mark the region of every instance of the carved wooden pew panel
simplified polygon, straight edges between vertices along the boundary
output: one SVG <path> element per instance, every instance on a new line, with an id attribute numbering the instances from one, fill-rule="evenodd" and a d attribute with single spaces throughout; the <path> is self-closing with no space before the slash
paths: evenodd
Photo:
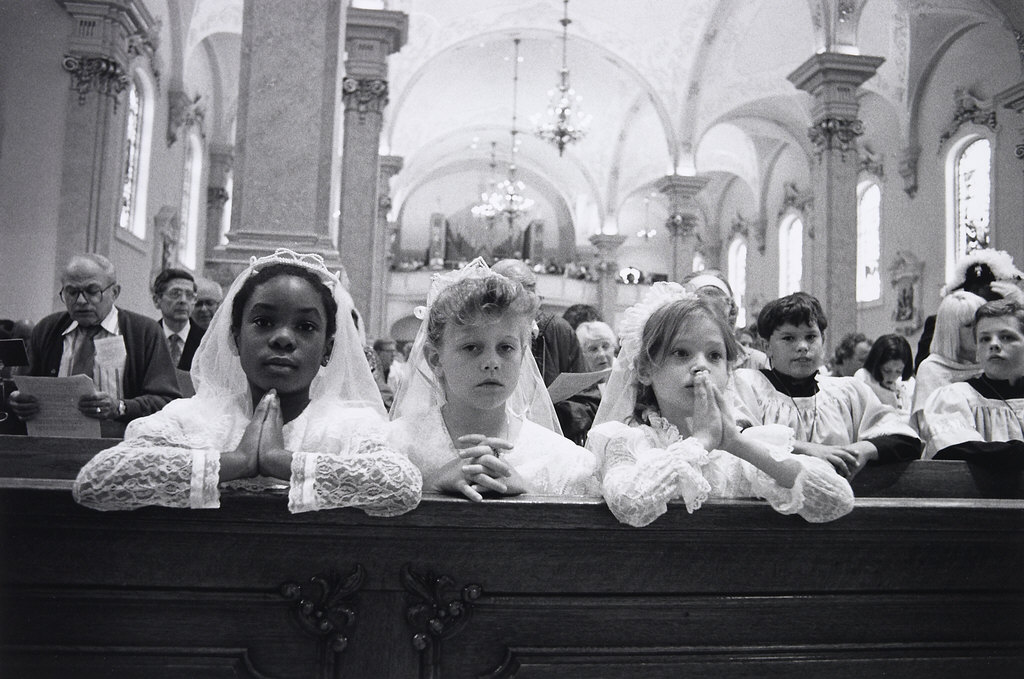
<path id="1" fill-rule="evenodd" d="M 0 673 L 5 677 L 558 677 L 964 677 L 1018 677 L 1024 668 L 1024 502 L 1014 499 L 864 497 L 850 516 L 824 526 L 777 514 L 760 501 L 713 501 L 691 516 L 680 504 L 645 529 L 623 526 L 596 499 L 557 503 L 533 496 L 478 504 L 431 495 L 414 512 L 391 519 L 372 518 L 352 509 L 289 516 L 283 493 L 225 495 L 220 510 L 188 511 L 150 508 L 129 512 L 99 513 L 74 505 L 67 480 L 35 480 L 30 458 L 6 465 L 0 454 L 0 547 Z M 39 455 L 46 470 L 73 468 L 54 456 Z"/>

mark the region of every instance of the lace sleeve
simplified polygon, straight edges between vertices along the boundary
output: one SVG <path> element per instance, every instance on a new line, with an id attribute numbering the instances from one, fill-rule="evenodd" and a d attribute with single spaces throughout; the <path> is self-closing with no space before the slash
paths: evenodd
<path id="1" fill-rule="evenodd" d="M 289 510 L 294 513 L 341 507 L 359 507 L 372 516 L 396 516 L 415 508 L 421 499 L 422 479 L 420 472 L 407 457 L 396 452 L 379 440 L 361 436 L 352 438 L 345 452 L 340 454 L 295 452 L 292 459 Z"/>
<path id="2" fill-rule="evenodd" d="M 219 493 L 220 453 L 212 450 L 194 450 L 162 444 L 145 438 L 134 438 L 99 453 L 81 469 L 73 487 L 73 498 L 82 505 L 102 511 L 134 509 L 151 505 L 184 508 L 219 508 Z"/>
<path id="3" fill-rule="evenodd" d="M 792 488 L 781 486 L 768 474 L 741 460 L 734 458 L 743 470 L 742 475 L 748 484 L 746 493 L 741 489 L 742 483 L 736 483 L 726 495 L 735 497 L 749 494 L 766 500 L 773 509 L 782 514 L 797 514 L 812 524 L 835 520 L 851 512 L 854 504 L 854 494 L 847 480 L 838 475 L 828 463 L 817 458 L 774 450 L 770 453 L 777 459 L 784 457 L 797 462 L 801 467 Z"/>
<path id="4" fill-rule="evenodd" d="M 609 423 L 616 426 L 617 431 L 607 436 L 603 443 L 603 457 L 604 461 L 602 489 L 606 503 L 619 521 L 637 527 L 647 525 L 666 512 L 668 500 L 679 498 L 684 500 L 688 511 L 692 512 L 700 507 L 710 491 L 710 485 L 699 471 L 707 452 L 694 440 L 688 439 L 675 442 L 663 449 L 651 447 L 641 428 L 630 428 L 618 423 Z"/>

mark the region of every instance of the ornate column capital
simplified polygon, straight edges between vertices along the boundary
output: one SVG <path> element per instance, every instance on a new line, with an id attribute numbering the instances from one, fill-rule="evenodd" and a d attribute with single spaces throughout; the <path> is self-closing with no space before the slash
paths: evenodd
<path id="1" fill-rule="evenodd" d="M 921 148 L 915 145 L 902 149 L 899 166 L 899 171 L 904 183 L 904 190 L 907 195 L 912 198 L 915 196 L 918 188 L 917 169 Z"/>
<path id="2" fill-rule="evenodd" d="M 342 82 L 342 96 L 346 112 L 357 112 L 361 117 L 369 112 L 381 114 L 388 103 L 388 84 L 386 80 L 380 79 L 358 79 L 345 76 Z"/>
<path id="3" fill-rule="evenodd" d="M 153 74 L 159 83 L 159 67 L 156 60 L 160 22 L 152 17 L 142 0 L 56 0 L 75 21 L 76 26 L 69 43 L 69 50 L 62 62 L 62 67 L 72 75 L 72 86 L 79 94 L 79 102 L 84 103 L 86 95 L 94 89 L 102 94 L 115 97 L 127 87 L 127 67 L 132 57 L 139 56 L 148 58 Z"/>
<path id="4" fill-rule="evenodd" d="M 847 152 L 856 151 L 856 138 L 862 135 L 864 131 L 863 122 L 856 118 L 825 117 L 816 121 L 808 130 L 808 136 L 815 147 L 819 157 L 825 151 L 839 150 L 844 158 Z"/>
<path id="5" fill-rule="evenodd" d="M 695 215 L 686 213 L 674 212 L 667 219 L 665 225 L 670 232 L 673 238 L 683 238 L 695 234 L 699 221 Z"/>
<path id="6" fill-rule="evenodd" d="M 62 61 L 62 68 L 72 75 L 72 88 L 78 92 L 78 103 L 84 106 L 89 92 L 94 91 L 113 98 L 116 106 L 118 95 L 126 89 L 129 83 L 129 79 L 123 66 L 117 60 L 102 56 L 82 56 L 67 54 Z"/>
<path id="7" fill-rule="evenodd" d="M 844 161 L 847 153 L 856 150 L 856 138 L 863 134 L 863 124 L 858 118 L 857 88 L 876 73 L 878 67 L 884 62 L 884 58 L 858 55 L 825 52 L 814 55 L 786 77 L 797 87 L 809 93 L 814 97 L 811 115 L 813 121 L 808 134 L 816 149 L 819 159 L 824 151 L 839 151 Z"/>

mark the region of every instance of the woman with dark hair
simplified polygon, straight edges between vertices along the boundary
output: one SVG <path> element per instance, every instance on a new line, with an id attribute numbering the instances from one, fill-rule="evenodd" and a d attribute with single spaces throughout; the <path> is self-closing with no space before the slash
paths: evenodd
<path id="1" fill-rule="evenodd" d="M 913 374 L 913 363 L 911 347 L 905 338 L 896 334 L 888 334 L 880 337 L 874 341 L 862 368 L 857 371 L 854 376 L 868 384 L 883 403 L 892 406 L 909 416 L 915 385 Z"/>

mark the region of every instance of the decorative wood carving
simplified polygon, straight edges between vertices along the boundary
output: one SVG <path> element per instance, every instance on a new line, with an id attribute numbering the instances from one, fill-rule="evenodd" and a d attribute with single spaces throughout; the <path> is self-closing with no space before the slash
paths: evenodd
<path id="1" fill-rule="evenodd" d="M 406 621 L 413 630 L 412 645 L 420 653 L 420 676 L 424 679 L 439 678 L 443 641 L 453 637 L 464 628 L 472 616 L 474 602 L 482 595 L 482 587 L 477 584 L 466 584 L 460 591 L 456 591 L 453 579 L 446 575 L 435 575 L 431 570 L 421 574 L 413 570 L 411 564 L 405 563 L 401 570 L 401 583 L 407 594 Z"/>
<path id="2" fill-rule="evenodd" d="M 305 586 L 295 582 L 286 582 L 280 586 L 279 591 L 283 597 L 294 603 L 293 610 L 300 627 L 304 632 L 317 640 L 318 666 L 319 676 L 327 679 L 336 675 L 335 667 L 340 661 L 340 656 L 348 646 L 349 636 L 355 627 L 356 611 L 354 596 L 364 583 L 365 571 L 361 564 L 357 564 L 343 577 L 333 571 L 312 576 Z"/>

